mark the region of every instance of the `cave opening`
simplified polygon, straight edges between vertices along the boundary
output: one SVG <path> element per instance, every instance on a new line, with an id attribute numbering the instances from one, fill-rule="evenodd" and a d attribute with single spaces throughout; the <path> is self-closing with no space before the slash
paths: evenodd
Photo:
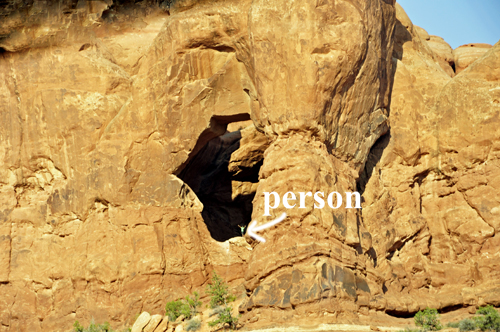
<path id="1" fill-rule="evenodd" d="M 253 207 L 252 202 L 254 198 L 258 182 L 260 168 L 263 162 L 263 151 L 256 151 L 246 148 L 245 152 L 249 151 L 249 158 L 241 158 L 242 132 L 246 133 L 254 129 L 253 124 L 243 129 L 242 127 L 234 131 L 227 131 L 222 135 L 211 139 L 190 159 L 182 170 L 176 175 L 182 180 L 194 191 L 204 206 L 202 216 L 212 237 L 219 242 L 223 242 L 231 238 L 242 236 L 250 221 Z M 233 123 L 231 127 L 235 128 L 238 123 Z M 235 153 L 240 155 L 234 158 Z"/>

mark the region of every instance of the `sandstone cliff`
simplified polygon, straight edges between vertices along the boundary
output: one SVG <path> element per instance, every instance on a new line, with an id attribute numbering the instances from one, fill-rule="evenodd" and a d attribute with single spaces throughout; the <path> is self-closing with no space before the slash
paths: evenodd
<path id="1" fill-rule="evenodd" d="M 500 115 L 500 42 L 492 47 L 463 47 L 453 51 L 442 39 L 414 26 L 402 8 L 391 0 L 294 1 L 234 0 L 180 0 L 172 2 L 92 1 L 30 2 L 27 6 L 15 1 L 2 8 L 0 30 L 0 295 L 0 331 L 69 331 L 74 321 L 107 320 L 116 328 L 130 323 L 140 311 L 162 314 L 165 303 L 202 289 L 214 269 L 229 282 L 241 300 L 242 321 L 257 326 L 305 322 L 336 322 L 406 317 L 428 306 L 445 310 L 488 304 L 500 305 Z M 264 192 L 358 191 L 363 194 L 362 210 L 292 209 L 281 226 L 266 231 L 264 244 L 242 236 L 238 227 L 255 219 L 262 223 Z M 276 217 L 285 210 L 281 207 L 272 212 Z"/>
<path id="2" fill-rule="evenodd" d="M 496 182 L 498 167 L 498 88 L 499 44 L 452 80 L 432 59 L 435 54 L 427 46 L 399 6 L 395 54 L 397 64 L 391 103 L 391 130 L 372 149 L 364 178 L 364 197 L 363 220 L 374 239 L 374 248 L 377 253 L 379 269 L 385 281 L 387 310 L 396 315 L 414 312 L 427 306 L 447 310 L 470 305 L 499 304 L 499 278 L 496 272 L 500 263 L 498 254 L 494 254 L 492 248 L 498 248 L 498 217 L 494 216 L 497 211 L 500 191 Z"/>

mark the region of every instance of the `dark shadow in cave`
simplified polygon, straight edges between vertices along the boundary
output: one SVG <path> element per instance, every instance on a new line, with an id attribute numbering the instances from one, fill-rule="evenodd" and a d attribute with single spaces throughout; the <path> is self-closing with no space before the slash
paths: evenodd
<path id="1" fill-rule="evenodd" d="M 177 176 L 189 185 L 196 194 L 204 206 L 202 213 L 203 218 L 212 237 L 216 240 L 222 242 L 234 237 L 242 236 L 240 226 L 247 226 L 251 220 L 252 202 L 255 195 L 255 191 L 237 189 L 242 187 L 250 188 L 253 183 L 258 183 L 258 174 L 263 160 L 235 176 L 228 170 L 231 154 L 240 148 L 241 132 L 239 131 L 227 132 L 223 135 L 212 139 L 192 158 Z M 238 195 L 235 191 L 243 192 Z"/>
<path id="2" fill-rule="evenodd" d="M 361 173 L 359 178 L 357 182 L 357 190 L 362 196 L 364 192 L 366 185 L 370 179 L 374 170 L 376 166 L 380 160 L 385 149 L 388 145 L 391 139 L 391 135 L 390 130 L 388 132 L 379 138 L 371 148 L 366 161 L 365 167 Z"/>

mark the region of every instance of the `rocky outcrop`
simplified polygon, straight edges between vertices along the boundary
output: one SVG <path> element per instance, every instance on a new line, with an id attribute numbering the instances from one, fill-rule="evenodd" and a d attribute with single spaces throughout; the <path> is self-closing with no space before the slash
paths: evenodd
<path id="1" fill-rule="evenodd" d="M 163 332 L 167 331 L 169 324 L 169 318 L 166 316 L 162 316 L 157 314 L 155 315 L 151 315 L 147 312 L 142 312 L 133 324 L 130 332 Z M 170 331 L 173 329 L 171 327 Z"/>
<path id="2" fill-rule="evenodd" d="M 0 272 L 0 329 L 12 331 L 66 331 L 78 320 L 83 323 L 92 319 L 123 325 L 143 308 L 160 311 L 166 301 L 185 296 L 191 288 L 203 286 L 213 268 L 228 281 L 243 278 L 245 261 L 252 249 L 235 240 L 219 243 L 212 238 L 202 217 L 203 205 L 190 187 L 176 176 L 196 153 L 211 139 L 225 133 L 228 122 L 249 119 L 251 100 L 245 89 L 248 79 L 246 71 L 231 52 L 178 45 L 171 42 L 172 30 L 159 30 L 168 17 L 168 12 L 132 4 L 116 6 L 99 18 L 98 26 L 84 24 L 91 14 L 75 11 L 70 26 L 78 31 L 80 24 L 90 36 L 83 34 L 74 39 L 69 31 L 56 43 L 40 44 L 32 40 L 10 49 L 7 45 L 17 45 L 8 37 L 2 41 L 5 52 L 0 55 L 0 118 L 1 153 Z M 135 47 L 150 50 L 133 60 L 137 51 L 124 52 L 138 34 L 144 39 Z M 171 20 L 170 29 L 181 28 L 182 20 Z M 127 21 L 132 25 L 113 31 L 117 24 Z M 23 17 L 23 12 L 14 11 L 9 18 Z M 45 15 L 48 24 L 54 17 Z M 186 50 L 180 58 L 178 50 Z M 186 34 L 192 29 L 184 26 Z"/>
<path id="3" fill-rule="evenodd" d="M 403 9 L 391 0 L 369 1 L 242 1 L 180 0 L 172 2 L 94 1 L 62 2 L 54 7 L 36 2 L 22 8 L 17 0 L 3 10 L 0 31 L 0 97 L 0 331 L 68 331 L 75 321 L 109 321 L 114 328 L 130 325 L 137 312 L 163 312 L 165 303 L 202 289 L 215 269 L 241 297 L 241 321 L 256 326 L 297 322 L 305 317 L 314 323 L 369 319 L 374 315 L 407 316 L 428 306 L 445 310 L 466 306 L 499 305 L 499 161 L 499 43 L 469 63 L 462 47 L 453 52 L 444 41 L 413 25 Z M 342 192 L 359 190 L 363 195 L 362 209 L 313 209 L 312 198 L 304 208 L 287 210 L 287 220 L 265 232 L 266 243 L 259 243 L 240 233 L 251 219 L 264 224 L 264 192 Z M 137 330 L 167 329 L 166 317 L 143 315 Z M 452 78 L 451 65 L 468 69 Z M 281 206 L 273 211 L 273 218 L 285 211 Z"/>
<path id="4" fill-rule="evenodd" d="M 496 186 L 498 131 L 497 87 L 500 77 L 496 71 L 486 68 L 497 68 L 499 44 L 453 80 L 443 74 L 430 60 L 433 56 L 422 47 L 421 42 L 401 8 L 397 8 L 399 23 L 396 32 L 396 54 L 398 58 L 391 103 L 391 128 L 389 134 L 381 138 L 373 148 L 360 184 L 364 192 L 363 220 L 373 239 L 373 246 L 377 256 L 377 269 L 384 278 L 385 298 L 387 302 L 386 311 L 394 315 L 404 316 L 429 306 L 444 310 L 465 306 L 476 306 L 488 303 L 498 305 L 495 295 L 499 290 L 498 276 L 493 270 L 498 266 L 500 257 L 485 253 L 498 236 L 498 228 L 494 221 L 495 205 L 499 198 Z"/>
<path id="5" fill-rule="evenodd" d="M 259 105 L 252 110 L 252 118 L 257 127 L 271 137 L 271 144 L 265 152 L 251 218 L 263 222 L 264 192 L 310 192 L 355 191 L 357 173 L 362 169 L 372 144 L 387 131 L 387 110 L 390 87 L 391 62 L 387 56 L 392 50 L 391 37 L 395 21 L 393 4 L 381 2 L 361 2 L 360 7 L 351 1 L 323 1 L 319 7 L 317 2 L 287 3 L 279 8 L 265 1 L 253 1 L 250 16 L 253 73 Z M 332 312 L 349 312 L 357 309 L 356 299 L 361 298 L 365 307 L 372 296 L 382 292 L 365 254 L 371 247 L 371 238 L 359 221 L 359 215 L 352 210 L 343 209 L 335 212 L 313 208 L 313 204 L 308 204 L 306 208 L 288 210 L 288 219 L 277 228 L 265 232 L 269 240 L 254 247 L 245 277 L 247 288 L 251 293 L 247 303 L 240 307 L 247 317 L 252 317 L 252 310 L 260 307 L 269 308 L 267 319 L 271 320 L 274 310 L 298 308 L 303 315 L 325 310 Z M 275 24 L 267 25 L 276 15 L 283 18 Z M 285 209 L 281 208 L 272 212 L 277 216 Z M 368 36 L 374 36 L 373 42 L 367 43 Z M 279 66 L 270 66 L 274 61 L 278 61 Z M 305 15 L 287 15 L 291 12 Z"/>
<path id="6" fill-rule="evenodd" d="M 428 34 L 426 30 L 418 26 L 412 24 L 412 32 L 414 38 L 420 38 L 422 42 L 432 50 L 433 58 L 450 77 L 453 77 L 458 74 L 469 66 L 487 52 L 492 46 L 488 44 L 480 43 L 474 43 L 463 45 L 453 50 L 449 44 L 441 37 Z"/>
<path id="7" fill-rule="evenodd" d="M 415 37 L 418 35 L 423 42 L 431 49 L 434 55 L 434 59 L 441 67 L 450 77 L 454 77 L 455 73 L 454 68 L 454 59 L 453 50 L 449 44 L 444 41 L 444 39 L 438 36 L 430 35 L 428 33 L 425 29 L 415 25 L 411 25 L 413 26 L 413 32 Z"/>
<path id="8" fill-rule="evenodd" d="M 464 70 L 468 67 L 487 52 L 488 50 L 492 48 L 492 45 L 481 43 L 473 43 L 471 44 L 467 44 L 459 47 L 453 51 L 455 64 L 456 68 L 456 72 L 457 74 Z"/>
<path id="9" fill-rule="evenodd" d="M 455 68 L 455 58 L 454 60 L 453 50 L 449 44 L 444 41 L 444 39 L 438 36 L 431 36 L 427 43 L 433 51 L 437 58 L 438 63 L 441 67 L 451 78 L 455 76 L 454 66 Z"/>
<path id="10" fill-rule="evenodd" d="M 422 39 L 426 41 L 430 41 L 431 37 L 425 29 L 416 25 L 413 25 L 413 32 L 416 34 Z"/>

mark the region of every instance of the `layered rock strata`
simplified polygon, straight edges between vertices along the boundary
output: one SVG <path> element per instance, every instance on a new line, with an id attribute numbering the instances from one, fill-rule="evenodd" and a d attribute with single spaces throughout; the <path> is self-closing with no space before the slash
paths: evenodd
<path id="1" fill-rule="evenodd" d="M 288 4 L 277 9 L 272 3 L 254 1 L 250 10 L 251 41 L 253 61 L 253 76 L 259 100 L 258 108 L 253 109 L 252 118 L 258 128 L 273 140 L 265 153 L 254 203 L 252 218 L 264 223 L 264 192 L 338 192 L 355 191 L 358 174 L 363 167 L 372 144 L 387 131 L 387 110 L 390 87 L 392 41 L 390 37 L 395 23 L 393 5 L 385 2 L 324 1 L 319 5 L 314 1 Z M 288 217 L 279 227 L 266 231 L 267 242 L 259 244 L 253 250 L 246 274 L 246 287 L 251 293 L 247 303 L 241 309 L 251 317 L 253 308 L 262 307 L 276 310 L 297 308 L 298 312 L 305 314 L 326 310 L 332 313 L 357 311 L 359 306 L 367 306 L 382 289 L 367 253 L 371 247 L 371 236 L 364 228 L 358 213 L 353 210 L 314 209 L 310 201 L 306 208 L 287 210 Z M 277 24 L 267 24 L 276 17 L 283 17 Z M 283 212 L 282 208 L 272 211 L 276 217 Z M 285 315 L 293 315 L 293 311 L 286 311 Z"/>
<path id="2" fill-rule="evenodd" d="M 392 129 L 373 146 L 360 183 L 364 199 L 363 220 L 372 237 L 374 250 L 377 254 L 377 269 L 383 277 L 387 312 L 397 316 L 404 316 L 431 306 L 444 311 L 468 306 L 497 305 L 500 286 L 497 272 L 500 262 L 500 256 L 491 249 L 498 246 L 497 206 L 499 201 L 498 175 L 499 105 L 498 73 L 500 44 L 496 44 L 492 49 L 452 80 L 432 59 L 435 55 L 428 48 L 402 9 L 398 6 L 395 55 L 397 63 L 392 94 L 390 120 Z"/>
<path id="3" fill-rule="evenodd" d="M 70 331 L 73 322 L 108 321 L 116 328 L 130 324 L 138 312 L 164 313 L 165 303 L 202 289 L 215 269 L 241 298 L 241 320 L 255 326 L 298 322 L 303 318 L 316 323 L 411 314 L 428 306 L 443 310 L 488 304 L 500 305 L 499 198 L 499 43 L 467 62 L 458 48 L 451 57 L 447 43 L 416 28 L 400 6 L 389 0 L 215 1 L 180 0 L 170 3 L 118 1 L 61 1 L 58 6 L 35 2 L 23 8 L 18 1 L 4 8 L 0 29 L 0 100 L 0 331 Z M 359 190 L 363 195 L 362 210 L 313 209 L 312 198 L 305 209 L 287 209 L 288 218 L 277 227 L 265 231 L 265 244 L 240 235 L 240 228 L 253 219 L 264 224 L 264 192 L 344 192 Z M 452 61 L 456 68 L 468 68 L 452 79 Z M 272 217 L 285 211 L 278 207 Z"/>
<path id="4" fill-rule="evenodd" d="M 481 57 L 492 48 L 492 45 L 481 43 L 473 43 L 469 44 L 463 45 L 453 51 L 454 59 L 456 66 L 456 72 L 457 74 L 464 70 L 468 67 L 474 62 Z"/>
<path id="5" fill-rule="evenodd" d="M 47 44 L 31 40 L 21 43 L 10 32 L 2 41 L 3 52 L 0 56 L 1 177 L 0 248 L 0 331 L 65 331 L 71 329 L 74 322 L 107 321 L 114 327 L 123 326 L 144 308 L 154 312 L 162 312 L 166 301 L 182 297 L 205 284 L 214 268 L 228 281 L 243 280 L 245 263 L 252 248 L 237 239 L 220 243 L 212 238 L 202 217 L 203 205 L 192 189 L 176 176 L 208 141 L 225 133 L 227 123 L 249 119 L 251 99 L 245 90 L 249 80 L 234 53 L 172 42 L 172 35 L 183 41 L 196 29 L 188 24 L 204 24 L 169 18 L 168 12 L 153 6 L 118 4 L 101 8 L 98 17 L 89 11 L 97 2 L 91 2 L 91 7 L 68 9 L 68 14 L 59 12 L 62 7 L 44 7 L 37 24 L 25 31 L 30 36 L 42 33 L 45 25 L 56 24 L 59 17 L 66 25 L 57 28 L 63 31 Z M 28 25 L 33 18 L 18 8 L 9 17 L 13 26 Z M 214 19 L 207 16 L 205 23 L 210 26 Z M 212 40 L 212 35 L 207 31 L 206 40 Z M 33 4 L 29 13 L 37 13 Z"/>

